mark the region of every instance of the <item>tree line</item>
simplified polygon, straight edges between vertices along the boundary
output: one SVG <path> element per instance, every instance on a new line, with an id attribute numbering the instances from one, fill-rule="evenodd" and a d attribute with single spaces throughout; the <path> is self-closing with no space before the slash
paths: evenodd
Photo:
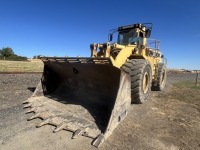
<path id="1" fill-rule="evenodd" d="M 27 60 L 27 57 L 21 56 L 16 55 L 13 50 L 12 48 L 8 47 L 2 47 L 4 48 L 0 49 L 0 60 L 11 60 L 22 61 Z"/>

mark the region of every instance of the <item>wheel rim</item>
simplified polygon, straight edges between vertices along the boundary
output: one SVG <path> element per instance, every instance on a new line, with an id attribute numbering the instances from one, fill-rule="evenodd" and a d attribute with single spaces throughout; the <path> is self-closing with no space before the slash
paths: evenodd
<path id="1" fill-rule="evenodd" d="M 145 72 L 143 79 L 143 89 L 144 93 L 147 93 L 149 85 L 149 76 L 147 72 Z"/>

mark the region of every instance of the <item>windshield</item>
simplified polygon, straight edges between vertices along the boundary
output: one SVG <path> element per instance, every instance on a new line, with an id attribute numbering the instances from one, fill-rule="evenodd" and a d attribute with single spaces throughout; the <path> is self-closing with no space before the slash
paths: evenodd
<path id="1" fill-rule="evenodd" d="M 127 30 L 119 32 L 117 44 L 124 45 L 132 44 L 133 45 L 137 44 L 138 36 L 137 37 L 137 32 L 133 29 L 131 30 Z"/>

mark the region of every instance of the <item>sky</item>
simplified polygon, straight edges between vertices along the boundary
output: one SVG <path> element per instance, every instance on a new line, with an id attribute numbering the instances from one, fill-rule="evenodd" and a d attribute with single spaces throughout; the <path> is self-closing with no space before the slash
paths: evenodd
<path id="1" fill-rule="evenodd" d="M 153 23 L 152 33 L 150 38 L 161 40 L 160 48 L 164 55 L 168 61 L 168 68 L 185 69 L 200 69 L 200 17 L 199 13 L 200 7 L 200 0 L 144 0 L 88 0 L 0 0 L 0 49 L 4 47 L 11 47 L 16 55 L 25 56 L 30 58 L 35 55 L 54 56 L 81 56 L 85 57 L 90 56 L 90 44 L 107 42 L 109 30 L 125 25 L 137 23 L 144 23 L 148 22 Z"/>

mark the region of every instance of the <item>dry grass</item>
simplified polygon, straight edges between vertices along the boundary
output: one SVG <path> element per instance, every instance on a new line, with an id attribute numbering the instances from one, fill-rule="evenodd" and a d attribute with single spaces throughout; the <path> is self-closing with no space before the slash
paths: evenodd
<path id="1" fill-rule="evenodd" d="M 43 62 L 41 61 L 12 61 L 0 60 L 0 72 L 42 72 L 43 70 Z"/>
<path id="2" fill-rule="evenodd" d="M 173 85 L 179 88 L 189 88 L 197 90 L 200 90 L 200 86 L 199 82 L 196 88 L 195 86 L 195 82 L 190 80 L 185 80 L 187 81 L 181 81 L 174 84 Z"/>

